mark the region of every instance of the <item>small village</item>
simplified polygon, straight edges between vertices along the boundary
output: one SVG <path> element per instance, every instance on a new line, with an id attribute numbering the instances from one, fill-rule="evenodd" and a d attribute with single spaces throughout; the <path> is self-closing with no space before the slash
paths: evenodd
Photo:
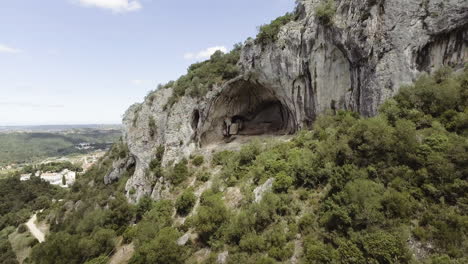
<path id="1" fill-rule="evenodd" d="M 38 177 L 51 184 L 56 185 L 63 188 L 67 188 L 74 184 L 77 176 L 78 175 L 85 172 L 102 157 L 106 153 L 103 151 L 97 151 L 84 155 L 74 156 L 70 157 L 52 158 L 47 159 L 39 163 L 39 165 L 45 165 L 53 163 L 68 162 L 75 164 L 79 164 L 80 171 L 71 170 L 66 168 L 57 172 L 49 171 L 37 170 L 33 172 L 25 173 L 20 174 L 20 181 L 27 181 L 34 177 Z M 20 169 L 19 165 L 13 164 L 1 169 L 9 170 L 16 169 Z"/>

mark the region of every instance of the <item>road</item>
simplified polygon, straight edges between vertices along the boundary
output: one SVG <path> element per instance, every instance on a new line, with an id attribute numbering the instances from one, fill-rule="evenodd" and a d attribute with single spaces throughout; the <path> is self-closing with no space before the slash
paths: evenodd
<path id="1" fill-rule="evenodd" d="M 26 224 L 26 225 L 33 236 L 41 243 L 45 241 L 45 235 L 41 230 L 40 231 L 36 225 L 37 218 L 37 214 L 34 214 L 29 220 Z"/>

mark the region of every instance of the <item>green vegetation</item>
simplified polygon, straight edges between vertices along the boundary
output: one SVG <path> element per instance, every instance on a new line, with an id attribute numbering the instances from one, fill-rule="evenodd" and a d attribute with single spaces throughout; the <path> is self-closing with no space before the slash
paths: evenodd
<path id="1" fill-rule="evenodd" d="M 433 76 L 423 76 L 413 86 L 403 87 L 398 95 L 383 105 L 378 116 L 364 119 L 353 113 L 341 112 L 332 116 L 322 116 L 315 122 L 313 130 L 300 132 L 292 141 L 261 148 L 256 144 L 244 146 L 240 152 L 223 151 L 214 155 L 212 164 L 224 166 L 220 176 L 226 186 L 241 185 L 252 180 L 259 185 L 269 178 L 274 178 L 273 193 L 266 194 L 260 203 L 246 203 L 236 212 L 231 212 L 220 202 L 222 194 L 212 191 L 203 195 L 200 209 L 191 222 L 204 243 L 216 250 L 225 243 L 230 253 L 229 261 L 254 262 L 267 257 L 283 262 L 292 255 L 292 242 L 297 231 L 304 237 L 304 263 L 414 263 L 407 240 L 416 240 L 427 253 L 426 263 L 463 263 L 467 261 L 467 244 L 468 217 L 466 207 L 468 144 L 467 122 L 468 106 L 468 67 L 462 74 L 456 75 L 447 69 L 442 69 Z M 437 248 L 428 252 L 429 243 Z M 308 190 L 311 194 L 305 195 L 304 190 Z M 273 233 L 279 238 L 270 238 Z"/>
<path id="2" fill-rule="evenodd" d="M 190 174 L 187 165 L 188 161 L 184 158 L 183 160 L 174 165 L 174 166 L 168 174 L 167 176 L 169 181 L 174 185 L 178 185 L 184 181 L 188 178 Z"/>
<path id="3" fill-rule="evenodd" d="M 28 181 L 20 181 L 18 177 L 8 177 L 8 178 L 0 180 L 0 230 L 9 226 L 16 226 L 27 221 L 33 213 L 31 212 L 50 207 L 52 199 L 57 199 L 63 195 L 64 191 L 58 187 L 53 186 L 37 177 L 33 177 Z"/>
<path id="4" fill-rule="evenodd" d="M 202 165 L 204 162 L 204 157 L 200 155 L 195 155 L 197 156 L 193 157 L 192 162 L 193 165 L 198 167 Z"/>
<path id="5" fill-rule="evenodd" d="M 51 162 L 35 165 L 29 165 L 25 166 L 22 170 L 22 172 L 27 173 L 35 173 L 36 171 L 51 172 L 60 172 L 66 169 L 70 170 L 71 171 L 81 172 L 82 170 L 81 166 L 75 165 L 68 161 L 64 161 L 66 162 Z"/>
<path id="6" fill-rule="evenodd" d="M 171 107 L 179 98 L 187 93 L 193 97 L 202 97 L 216 85 L 219 85 L 237 76 L 239 73 L 236 63 L 239 61 L 242 44 L 236 44 L 230 53 L 224 54 L 220 51 L 215 52 L 210 58 L 210 59 L 203 62 L 193 64 L 189 66 L 187 74 L 180 77 L 177 81 L 168 83 L 164 87 L 173 89 L 173 94 L 166 107 Z"/>
<path id="7" fill-rule="evenodd" d="M 334 0 L 323 0 L 318 6 L 315 14 L 316 16 L 323 24 L 328 25 L 332 24 L 336 12 L 336 8 Z"/>
<path id="8" fill-rule="evenodd" d="M 103 176 L 110 170 L 113 160 L 120 158 L 120 154 L 125 153 L 125 145 L 117 143 L 102 160 L 83 175 L 79 177 L 68 193 L 63 196 L 64 201 L 55 203 L 51 208 L 44 211 L 38 216 L 51 218 L 51 232 L 48 236 L 46 242 L 36 245 L 32 251 L 31 258 L 34 263 L 83 263 L 87 261 L 91 263 L 99 263 L 114 250 L 118 236 L 123 234 L 129 224 L 136 216 L 138 207 L 129 204 L 123 194 L 124 190 L 124 185 L 131 171 L 126 172 L 120 180 L 110 185 L 104 185 Z M 143 205 L 138 213 L 143 214 Z"/>
<path id="9" fill-rule="evenodd" d="M 184 263 L 184 261 L 187 257 L 187 249 L 182 246 L 177 245 L 176 241 L 182 234 L 175 229 L 171 227 L 172 221 L 173 204 L 169 201 L 163 201 L 155 202 L 154 208 L 145 214 L 143 220 L 134 228 L 136 229 L 134 238 L 137 248 L 136 252 L 130 262 L 131 264 L 158 263 Z"/>
<path id="10" fill-rule="evenodd" d="M 16 256 L 8 239 L 8 236 L 15 231 L 15 227 L 10 227 L 8 228 L 4 228 L 4 229 L 0 231 L 0 263 L 5 264 L 17 264 L 18 262 Z"/>
<path id="11" fill-rule="evenodd" d="M 221 238 L 222 232 L 221 234 L 222 226 L 227 222 L 229 218 L 229 214 L 228 210 L 224 204 L 221 199 L 221 193 L 217 193 L 213 191 L 208 191 L 203 194 L 201 198 L 200 205 L 197 215 L 195 215 L 193 221 L 193 225 L 200 236 L 200 239 L 205 243 L 213 242 L 216 240 Z"/>
<path id="12" fill-rule="evenodd" d="M 279 31 L 280 31 L 281 27 L 294 20 L 296 16 L 292 13 L 287 13 L 283 16 L 279 17 L 274 20 L 269 24 L 263 25 L 259 27 L 259 32 L 256 37 L 255 42 L 260 44 L 265 45 L 269 43 L 274 42 L 277 40 Z"/>
<path id="13" fill-rule="evenodd" d="M 78 154 L 87 153 L 93 150 L 80 150 L 74 146 L 83 142 L 91 143 L 95 148 L 104 149 L 110 147 L 111 143 L 116 142 L 121 135 L 120 130 L 79 130 L 77 131 L 70 131 L 66 133 L 41 133 L 37 132 L 31 133 L 0 133 L 0 166 L 2 166 L 14 163 L 20 164 L 25 163 L 33 163 L 42 159 L 50 157 L 56 157 L 65 156 L 71 154 Z"/>
<path id="14" fill-rule="evenodd" d="M 102 177 L 125 148 L 117 144 L 101 162 L 81 177 L 66 195 L 65 201 L 49 206 L 40 217 L 51 217 L 51 232 L 46 242 L 34 246 L 31 258 L 34 263 L 99 263 L 114 250 L 117 236 L 123 236 L 125 243 L 134 242 L 135 253 L 129 263 L 213 263 L 220 252 L 228 251 L 227 263 L 285 263 L 294 255 L 296 243 L 303 246 L 299 263 L 466 263 L 468 259 L 467 223 L 468 155 L 468 67 L 463 73 L 453 74 L 444 68 L 433 76 L 423 76 L 414 85 L 402 88 L 399 94 L 382 105 L 379 116 L 364 119 L 353 113 L 340 111 L 333 115 L 324 115 L 317 119 L 312 130 L 299 132 L 293 139 L 269 144 L 254 143 L 243 146 L 239 152 L 225 151 L 214 154 L 212 164 L 221 169 L 220 173 L 203 175 L 206 168 L 192 167 L 198 178 L 211 179 L 213 185 L 200 196 L 200 206 L 183 223 L 173 220 L 183 218 L 192 211 L 197 199 L 186 180 L 191 174 L 187 160 L 182 160 L 162 174 L 173 183 L 172 191 L 179 195 L 175 202 L 167 200 L 152 201 L 147 195 L 135 205 L 130 205 L 122 194 L 128 174 L 114 184 L 104 185 Z M 254 202 L 252 190 L 269 179 L 274 179 L 272 190 L 264 193 L 260 201 Z M 228 202 L 225 190 L 230 186 L 236 187 L 242 194 L 242 201 L 234 206 Z M 149 172 L 161 171 L 163 148 L 158 148 Z M 199 235 L 196 239 L 190 238 L 184 246 L 176 242 L 187 232 Z M 193 254 L 207 248 L 213 252 L 205 258 Z M 9 245 L 0 243 L 0 250 L 11 256 Z M 415 249 L 422 253 L 417 260 L 413 255 Z M 195 182 L 193 188 L 200 188 L 200 182 Z M 10 227 L 1 232 L 12 232 Z"/>
<path id="15" fill-rule="evenodd" d="M 195 195 L 191 189 L 187 189 L 182 193 L 176 201 L 175 206 L 176 210 L 179 215 L 187 215 L 192 209 L 196 202 L 196 197 Z"/>
<path id="16" fill-rule="evenodd" d="M 28 181 L 20 181 L 18 175 L 13 175 L 0 180 L 0 263 L 18 263 L 16 258 L 24 259 L 29 253 L 31 247 L 35 245 L 37 241 L 29 233 L 24 223 L 30 218 L 34 211 L 51 208 L 52 204 L 52 199 L 57 199 L 65 194 L 65 191 L 42 180 L 38 177 L 33 177 Z"/>
<path id="17" fill-rule="evenodd" d="M 176 240 L 181 235 L 176 229 L 169 227 L 165 227 L 157 233 L 156 237 L 148 242 L 142 245 L 137 252 L 130 262 L 130 264 L 162 263 L 173 263 L 175 264 L 184 263 L 184 261 L 187 257 L 186 250 L 181 246 L 177 245 Z"/>
<path id="18" fill-rule="evenodd" d="M 155 117 L 150 116 L 149 121 L 148 128 L 149 126 L 149 134 L 151 138 L 154 138 L 155 134 L 156 136 L 157 131 L 156 124 L 154 118 Z"/>

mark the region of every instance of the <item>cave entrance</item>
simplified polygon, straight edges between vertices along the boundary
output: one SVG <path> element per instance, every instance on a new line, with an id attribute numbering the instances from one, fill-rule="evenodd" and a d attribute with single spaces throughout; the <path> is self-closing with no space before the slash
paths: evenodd
<path id="1" fill-rule="evenodd" d="M 211 107 L 201 134 L 201 143 L 204 144 L 238 136 L 248 136 L 268 134 L 280 135 L 295 132 L 293 123 L 291 119 L 291 114 L 287 107 L 266 87 L 243 80 L 239 80 L 226 86 L 214 101 Z"/>
<path id="2" fill-rule="evenodd" d="M 192 129 L 196 130 L 198 127 L 200 118 L 200 114 L 199 110 L 195 110 L 192 114 L 192 120 L 191 125 Z"/>
<path id="3" fill-rule="evenodd" d="M 225 137 L 236 135 L 250 135 L 273 134 L 281 133 L 285 122 L 284 110 L 280 102 L 276 101 L 277 102 L 265 102 L 258 106 L 257 112 L 240 113 L 231 117 L 227 116 L 223 124 L 224 134 Z"/>

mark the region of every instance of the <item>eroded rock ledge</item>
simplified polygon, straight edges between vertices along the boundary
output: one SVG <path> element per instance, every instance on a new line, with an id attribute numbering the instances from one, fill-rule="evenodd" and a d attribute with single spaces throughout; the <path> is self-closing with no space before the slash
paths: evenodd
<path id="1" fill-rule="evenodd" d="M 431 72 L 443 65 L 460 68 L 468 61 L 468 2 L 464 0 L 372 0 L 363 1 L 336 0 L 337 9 L 333 25 L 323 25 L 315 16 L 315 10 L 320 0 L 301 0 L 296 11 L 298 19 L 289 23 L 280 30 L 277 42 L 264 45 L 257 44 L 252 40 L 246 40 L 239 64 L 242 75 L 216 88 L 200 99 L 184 96 L 171 107 L 167 107 L 167 103 L 172 94 L 172 89 L 162 89 L 157 91 L 143 103 L 134 105 L 128 109 L 124 117 L 124 139 L 135 162 L 135 170 L 126 187 L 128 197 L 134 202 L 147 193 L 156 199 L 163 197 L 166 184 L 161 178 L 155 181 L 146 178 L 146 171 L 159 146 L 165 146 L 165 153 L 162 164 L 180 160 L 199 148 L 236 135 L 288 134 L 311 125 L 318 114 L 328 110 L 333 111 L 344 109 L 358 112 L 366 116 L 376 115 L 379 104 L 395 94 L 401 85 L 410 84 L 423 72 Z"/>

